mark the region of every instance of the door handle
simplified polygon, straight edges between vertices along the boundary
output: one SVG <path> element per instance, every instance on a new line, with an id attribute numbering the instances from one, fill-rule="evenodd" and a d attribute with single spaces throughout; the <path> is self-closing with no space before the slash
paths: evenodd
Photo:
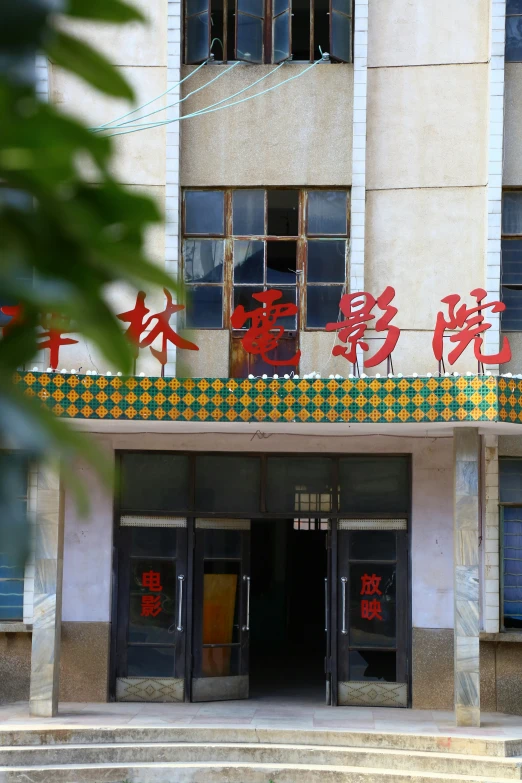
<path id="1" fill-rule="evenodd" d="M 346 618 L 346 589 L 347 577 L 341 577 L 342 595 L 342 624 L 341 633 L 346 636 L 347 633 Z"/>
<path id="2" fill-rule="evenodd" d="M 243 581 L 246 582 L 247 590 L 247 594 L 246 617 L 246 624 L 242 628 L 243 631 L 250 631 L 249 625 L 250 619 L 250 581 L 251 583 L 250 576 L 243 576 Z"/>
<path id="3" fill-rule="evenodd" d="M 325 632 L 328 632 L 328 579 L 324 577 L 325 597 L 325 629 L 324 627 Z"/>
<path id="4" fill-rule="evenodd" d="M 179 575 L 178 578 L 179 585 L 178 602 L 178 616 L 177 631 L 183 632 L 182 619 L 183 595 L 183 583 L 185 578 L 184 575 Z"/>

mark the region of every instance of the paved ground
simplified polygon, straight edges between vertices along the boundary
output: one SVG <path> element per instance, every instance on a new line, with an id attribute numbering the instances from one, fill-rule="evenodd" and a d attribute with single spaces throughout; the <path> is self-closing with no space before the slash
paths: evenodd
<path id="1" fill-rule="evenodd" d="M 0 730 L 48 727 L 115 727 L 119 726 L 140 727 L 188 726 L 195 727 L 254 727 L 261 728 L 358 730 L 362 731 L 397 732 L 507 738 L 522 738 L 522 717 L 495 713 L 483 713 L 481 728 L 455 728 L 453 712 L 385 708 L 329 707 L 301 699 L 283 701 L 275 697 L 242 701 L 197 704 L 81 703 L 61 703 L 58 717 L 53 719 L 30 718 L 28 703 L 24 702 L 8 705 L 0 705 Z"/>

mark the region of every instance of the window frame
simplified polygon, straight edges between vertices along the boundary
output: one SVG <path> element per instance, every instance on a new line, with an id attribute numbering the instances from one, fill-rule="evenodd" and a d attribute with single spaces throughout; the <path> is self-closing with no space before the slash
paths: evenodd
<path id="1" fill-rule="evenodd" d="M 26 570 L 24 566 L 21 566 L 22 576 L 13 577 L 9 576 L 4 577 L 0 575 L 0 583 L 13 582 L 21 583 L 22 588 L 21 595 L 22 601 L 19 616 L 15 617 L 4 617 L 2 613 L 5 608 L 10 608 L 5 606 L 0 602 L 0 625 L 19 624 L 24 622 L 24 606 L 25 590 Z M 25 464 L 25 493 L 16 499 L 24 501 L 25 507 L 25 512 L 27 515 L 28 509 L 30 478 L 30 465 L 28 459 L 16 452 L 6 450 L 2 450 L 2 454 L 7 457 L 12 456 L 21 456 Z M 0 574 L 2 573 L 1 569 L 13 567 L 14 566 L 0 566 Z M 18 607 L 9 607 L 13 609 Z"/>
<path id="2" fill-rule="evenodd" d="M 505 544 L 504 537 L 504 508 L 520 508 L 522 512 L 522 500 L 519 502 L 501 501 L 500 496 L 500 480 L 499 482 L 499 628 L 502 633 L 511 633 L 522 634 L 522 628 L 505 627 L 504 596 L 505 589 L 504 580 L 505 576 L 504 559 Z M 510 461 L 517 461 L 522 462 L 520 457 L 499 456 L 499 479 L 500 477 L 500 464 Z"/>
<path id="3" fill-rule="evenodd" d="M 506 194 L 515 193 L 520 194 L 521 200 L 521 213 L 522 211 L 522 189 L 518 188 L 506 188 L 502 190 L 501 232 L 501 253 L 500 276 L 500 287 L 501 301 L 504 302 L 504 290 L 516 290 L 520 292 L 521 305 L 522 307 L 522 283 L 518 284 L 506 284 L 503 282 L 504 278 L 504 257 L 505 243 L 512 241 L 517 241 L 522 242 L 522 231 L 519 233 L 507 233 L 504 229 L 504 198 Z M 504 324 L 505 316 L 505 311 L 500 314 L 500 326 L 502 332 L 513 333 L 522 332 L 522 318 L 519 329 L 506 327 Z M 521 265 L 521 273 L 522 271 L 522 263 Z"/>
<path id="4" fill-rule="evenodd" d="M 274 27 L 275 21 L 281 14 L 276 17 L 274 13 L 274 0 L 263 0 L 264 16 L 259 18 L 263 19 L 262 50 L 262 60 L 255 60 L 238 57 L 237 46 L 237 30 L 239 13 L 237 9 L 237 0 L 222 0 L 222 9 L 212 10 L 211 0 L 208 1 L 209 28 L 209 45 L 208 56 L 211 57 L 212 41 L 218 40 L 218 50 L 221 49 L 221 59 L 215 58 L 214 63 L 226 64 L 237 60 L 260 64 L 276 64 L 285 60 L 274 59 Z M 350 31 L 349 49 L 350 53 L 348 61 L 337 57 L 332 52 L 333 30 L 335 16 L 332 7 L 332 0 L 329 0 L 327 49 L 333 62 L 353 63 L 354 49 L 354 0 L 349 0 L 351 13 L 345 14 L 335 9 L 335 15 L 340 15 L 349 19 Z M 314 62 L 319 56 L 316 50 L 321 42 L 315 43 L 315 28 L 316 0 L 310 0 L 309 13 L 310 22 L 309 47 L 309 57 L 304 60 L 295 60 L 295 62 Z M 188 60 L 188 25 L 187 0 L 185 0 L 183 10 L 183 44 L 182 48 L 184 65 L 197 65 L 205 60 Z M 222 39 L 216 38 L 212 30 L 212 15 L 223 14 L 217 31 L 222 30 Z M 288 1 L 290 19 L 289 30 L 289 60 L 293 60 L 292 45 L 293 34 L 292 29 L 292 0 Z M 229 23 L 228 18 L 230 5 L 234 8 L 234 18 L 233 22 L 234 40 L 230 47 L 229 36 Z M 233 58 L 228 57 L 229 49 L 233 50 Z"/>
<path id="5" fill-rule="evenodd" d="M 245 331 L 232 329 L 230 320 L 234 307 L 233 251 L 235 241 L 262 241 L 265 245 L 265 275 L 266 273 L 266 245 L 272 241 L 296 242 L 296 292 L 298 311 L 295 330 L 288 330 L 285 334 L 294 334 L 301 331 L 310 332 L 326 332 L 326 324 L 322 327 L 307 327 L 307 298 L 308 286 L 319 287 L 341 287 L 344 292 L 349 282 L 350 244 L 350 212 L 351 192 L 349 188 L 333 187 L 308 188 L 290 187 L 261 187 L 245 187 L 214 188 L 208 187 L 184 188 L 182 192 L 182 240 L 180 274 L 185 289 L 199 283 L 185 283 L 185 241 L 192 239 L 212 239 L 224 241 L 224 258 L 223 279 L 222 283 L 203 283 L 202 285 L 222 287 L 223 295 L 222 313 L 222 327 L 209 327 L 189 326 L 185 328 L 208 331 L 224 330 L 239 336 Z M 225 193 L 225 234 L 185 234 L 185 192 L 194 190 L 212 192 L 219 190 Z M 346 194 L 346 234 L 309 234 L 307 230 L 308 222 L 308 193 L 321 191 L 326 192 L 338 191 Z M 345 241 L 345 281 L 308 283 L 307 265 L 309 241 Z M 296 236 L 285 236 L 268 234 L 267 215 L 268 191 L 281 191 L 294 190 L 298 191 L 298 232 Z M 249 191 L 252 190 L 264 190 L 264 234 L 248 235 L 233 234 L 233 195 L 235 191 Z M 273 284 L 262 284 L 263 289 L 280 287 Z M 239 285 L 255 287 L 256 283 L 245 283 Z"/>
<path id="6" fill-rule="evenodd" d="M 505 27 L 505 52 L 504 50 L 505 58 L 505 62 L 515 62 L 522 62 L 522 53 L 518 59 L 512 59 L 507 57 L 508 51 L 508 41 L 507 43 L 508 35 L 507 37 L 508 29 L 508 20 L 518 17 L 522 19 L 522 7 L 520 13 L 508 13 L 509 4 L 509 0 L 508 0 L 506 4 Z"/>

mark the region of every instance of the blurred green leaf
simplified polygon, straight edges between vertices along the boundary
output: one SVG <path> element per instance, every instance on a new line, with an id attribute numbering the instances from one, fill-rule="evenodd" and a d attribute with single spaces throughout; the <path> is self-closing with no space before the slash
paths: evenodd
<path id="1" fill-rule="evenodd" d="M 56 64 L 74 73 L 99 90 L 111 96 L 132 100 L 134 96 L 133 91 L 125 80 L 109 61 L 86 43 L 61 31 L 55 31 L 54 35 L 45 45 L 45 50 L 50 59 Z"/>
<path id="2" fill-rule="evenodd" d="M 123 23 L 135 21 L 145 21 L 145 19 L 138 9 L 119 0 L 68 0 L 66 8 L 66 13 L 70 16 L 115 23 Z"/>

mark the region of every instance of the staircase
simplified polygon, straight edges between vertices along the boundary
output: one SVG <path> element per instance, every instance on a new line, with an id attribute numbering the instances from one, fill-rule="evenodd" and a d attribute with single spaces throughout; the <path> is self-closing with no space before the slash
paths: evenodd
<path id="1" fill-rule="evenodd" d="M 82 728 L 0 731 L 0 783 L 270 783 L 420 783 L 496 783 L 522 779 L 522 740 L 324 730 L 287 730 L 256 728 L 155 728 L 123 727 L 96 729 Z"/>

